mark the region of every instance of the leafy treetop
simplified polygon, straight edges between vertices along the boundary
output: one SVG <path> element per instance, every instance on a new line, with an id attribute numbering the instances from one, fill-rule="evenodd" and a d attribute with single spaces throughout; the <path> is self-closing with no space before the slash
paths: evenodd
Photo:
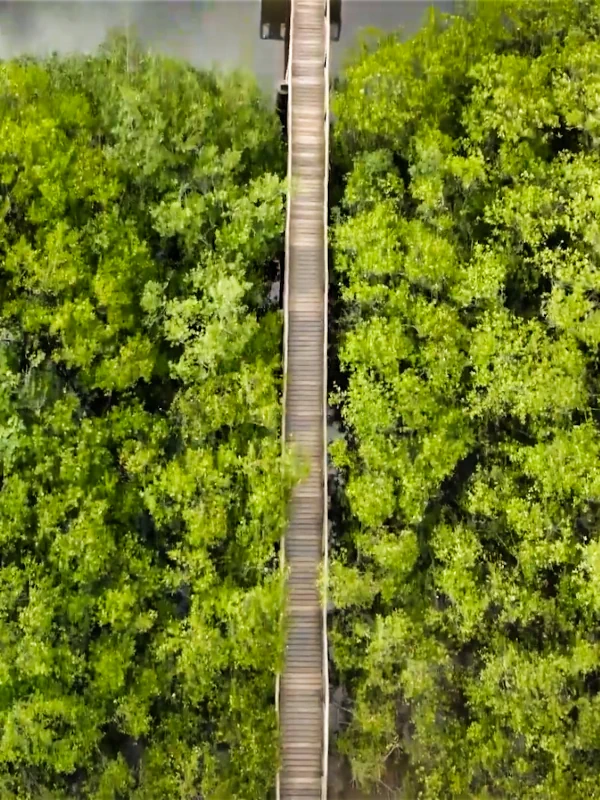
<path id="1" fill-rule="evenodd" d="M 252 82 L 240 75 L 224 77 L 145 53 L 119 36 L 93 56 L 0 63 L 0 794 L 5 799 L 86 797 L 91 800 L 266 797 L 278 758 L 272 690 L 281 652 L 281 589 L 275 566 L 291 472 L 281 456 L 279 382 L 280 319 L 267 302 L 267 264 L 280 250 L 283 225 L 283 161 L 278 124 Z"/>
<path id="2" fill-rule="evenodd" d="M 395 780 L 405 796 L 428 798 L 598 798 L 600 618 L 600 430 L 598 422 L 600 319 L 600 115 L 600 6 L 596 0 L 506 0 L 468 5 L 462 17 L 432 15 L 420 34 L 404 44 L 395 36 L 383 37 L 374 48 L 365 43 L 347 70 L 334 103 L 336 169 L 346 177 L 333 235 L 340 296 L 337 334 L 340 373 L 336 395 L 345 434 L 332 448 L 340 479 L 341 524 L 332 566 L 332 593 L 337 606 L 332 632 L 336 670 L 354 702 L 350 721 L 339 742 L 361 783 Z"/>

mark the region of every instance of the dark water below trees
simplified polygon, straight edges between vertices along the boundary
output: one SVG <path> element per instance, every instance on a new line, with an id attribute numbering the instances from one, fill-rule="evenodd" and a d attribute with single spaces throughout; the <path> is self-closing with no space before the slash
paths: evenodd
<path id="1" fill-rule="evenodd" d="M 131 0 L 127 2 L 120 0 L 4 0 L 0 5 L 0 60 L 23 54 L 45 55 L 54 50 L 65 52 L 94 50 L 112 27 L 128 27 L 139 35 L 143 42 L 155 50 L 185 59 L 197 66 L 243 67 L 254 72 L 264 89 L 270 92 L 283 75 L 283 46 L 281 42 L 263 41 L 259 38 L 260 0 Z M 344 54 L 362 28 L 371 25 L 388 31 L 403 26 L 407 33 L 415 31 L 431 3 L 427 0 L 343 0 L 341 40 L 332 46 L 332 65 L 336 72 L 344 62 Z M 439 0 L 434 5 L 449 11 L 453 6 L 452 0 Z"/>

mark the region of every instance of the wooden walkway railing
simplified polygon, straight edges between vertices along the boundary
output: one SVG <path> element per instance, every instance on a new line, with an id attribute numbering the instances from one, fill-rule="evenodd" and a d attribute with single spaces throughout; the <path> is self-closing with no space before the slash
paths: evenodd
<path id="1" fill-rule="evenodd" d="M 282 764 L 277 780 L 277 800 L 325 800 L 327 792 L 328 694 L 326 612 L 319 589 L 320 564 L 327 570 L 326 367 L 327 335 L 327 237 L 329 0 L 292 0 L 288 73 L 288 179 L 291 187 L 288 197 L 286 243 L 284 366 L 284 440 L 296 443 L 310 463 L 310 475 L 295 489 L 283 550 L 285 563 L 289 570 L 286 623 L 287 639 L 285 667 L 278 683 L 278 708 L 282 741 Z"/>

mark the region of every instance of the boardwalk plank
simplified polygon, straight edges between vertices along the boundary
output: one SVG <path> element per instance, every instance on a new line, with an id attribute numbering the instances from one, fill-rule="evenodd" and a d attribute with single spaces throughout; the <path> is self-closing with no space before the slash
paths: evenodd
<path id="1" fill-rule="evenodd" d="M 287 334 L 285 426 L 287 442 L 294 442 L 309 458 L 311 473 L 295 490 L 290 509 L 290 520 L 285 539 L 285 563 L 289 570 L 286 629 L 287 641 L 285 667 L 280 681 L 279 710 L 282 741 L 282 764 L 278 779 L 278 800 L 325 800 L 323 775 L 325 739 L 324 699 L 327 677 L 324 673 L 323 620 L 318 588 L 319 565 L 323 555 L 323 531 L 326 496 L 324 469 L 325 442 L 324 425 L 324 406 L 327 266 L 325 257 L 326 227 L 324 212 L 326 202 L 327 152 L 325 129 L 328 85 L 328 76 L 325 66 L 329 32 L 324 0 L 293 0 L 291 13 L 289 138 L 292 193 L 289 200 L 286 277 L 288 288 L 286 319 Z"/>

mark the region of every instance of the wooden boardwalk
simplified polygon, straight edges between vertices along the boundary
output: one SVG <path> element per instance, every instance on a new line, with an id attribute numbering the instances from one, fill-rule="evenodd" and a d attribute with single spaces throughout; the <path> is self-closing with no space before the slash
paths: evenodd
<path id="1" fill-rule="evenodd" d="M 318 582 L 320 564 L 327 565 L 326 420 L 327 255 L 328 101 L 329 0 L 292 0 L 288 73 L 288 169 L 291 185 L 287 213 L 286 248 L 284 370 L 284 434 L 287 441 L 295 442 L 310 462 L 310 475 L 295 490 L 284 545 L 285 563 L 290 571 L 288 585 L 286 662 L 279 684 L 278 704 L 282 745 L 282 764 L 277 783 L 277 800 L 325 800 L 327 791 L 328 695 L 326 612 L 321 603 Z"/>

